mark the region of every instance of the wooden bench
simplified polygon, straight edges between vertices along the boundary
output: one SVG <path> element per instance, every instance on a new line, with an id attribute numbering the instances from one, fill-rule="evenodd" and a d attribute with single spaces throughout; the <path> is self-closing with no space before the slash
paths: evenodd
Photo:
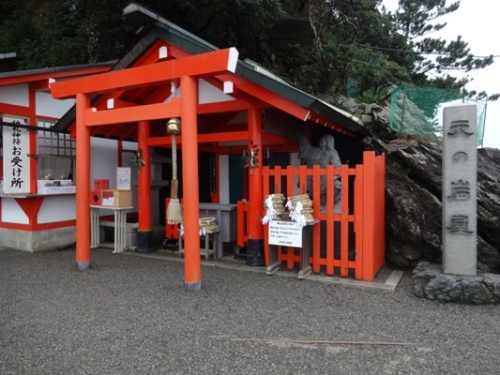
<path id="1" fill-rule="evenodd" d="M 204 238 L 204 246 L 200 248 L 200 255 L 205 256 L 205 260 L 208 260 L 211 255 L 215 260 L 217 257 L 217 251 L 218 239 L 219 231 L 215 231 L 213 232 L 207 232 L 204 234 L 199 235 Z M 184 249 L 182 236 L 179 236 L 178 245 L 178 253 L 181 258 L 184 253 Z M 209 245 L 211 241 L 212 246 Z"/>

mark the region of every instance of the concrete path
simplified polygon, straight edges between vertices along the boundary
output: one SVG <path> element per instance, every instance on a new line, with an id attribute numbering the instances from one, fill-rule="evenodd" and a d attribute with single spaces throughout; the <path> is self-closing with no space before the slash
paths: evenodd
<path id="1" fill-rule="evenodd" d="M 215 265 L 202 267 L 202 292 L 185 293 L 182 262 L 127 254 L 113 254 L 107 248 L 92 251 L 92 268 L 83 272 L 77 272 L 72 250 L 33 254 L 4 249 L 0 253 L 0 374 L 135 374 L 487 374 L 497 374 L 500 367 L 499 345 L 500 341 L 499 306 L 479 306 L 447 305 L 413 297 L 409 275 L 405 274 L 396 288 L 376 288 L 354 283 L 323 282 L 314 278 L 300 281 L 294 277 L 268 276 L 257 270 L 250 272 Z"/>

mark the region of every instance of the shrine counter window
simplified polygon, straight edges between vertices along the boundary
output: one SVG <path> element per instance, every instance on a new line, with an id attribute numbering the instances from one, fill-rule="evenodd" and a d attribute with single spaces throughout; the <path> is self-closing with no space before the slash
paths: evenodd
<path id="1" fill-rule="evenodd" d="M 76 150 L 76 141 L 71 138 L 69 134 L 50 131 L 50 128 L 54 125 L 55 121 L 43 119 L 37 119 L 37 126 L 40 128 L 45 128 L 48 130 L 37 130 L 37 158 L 38 162 L 37 171 L 37 178 L 40 180 L 73 180 L 74 169 Z"/>

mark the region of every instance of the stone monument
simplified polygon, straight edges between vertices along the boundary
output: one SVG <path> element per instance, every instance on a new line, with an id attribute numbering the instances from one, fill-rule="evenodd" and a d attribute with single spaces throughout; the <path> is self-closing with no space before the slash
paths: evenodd
<path id="1" fill-rule="evenodd" d="M 443 126 L 443 172 L 442 189 L 443 223 L 442 235 L 443 241 L 443 272 L 447 274 L 462 275 L 476 275 L 477 271 L 477 213 L 476 192 L 477 182 L 476 105 L 459 105 L 445 108 Z"/>
<path id="2" fill-rule="evenodd" d="M 426 262 L 419 262 L 413 273 L 413 292 L 417 297 L 447 302 L 474 304 L 500 304 L 500 275 L 477 271 L 477 190 L 476 105 L 463 105 L 444 108 L 442 170 L 442 205 L 443 209 L 442 218 L 442 231 L 443 257 L 442 266 Z"/>

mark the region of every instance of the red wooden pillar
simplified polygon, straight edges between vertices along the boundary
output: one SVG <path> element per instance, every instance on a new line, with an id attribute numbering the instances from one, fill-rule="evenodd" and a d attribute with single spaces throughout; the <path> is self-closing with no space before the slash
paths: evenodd
<path id="1" fill-rule="evenodd" d="M 138 148 L 141 158 L 144 162 L 144 165 L 138 167 L 138 222 L 137 243 L 136 252 L 144 253 L 153 251 L 153 237 L 152 224 L 151 201 L 151 184 L 150 149 L 147 143 L 150 133 L 150 125 L 148 121 L 138 121 Z"/>
<path id="2" fill-rule="evenodd" d="M 182 151 L 183 191 L 184 215 L 185 273 L 185 291 L 199 292 L 201 289 L 201 272 L 200 249 L 199 224 L 199 192 L 197 126 L 197 103 L 198 99 L 197 90 L 197 81 L 194 77 L 184 76 L 180 79 L 181 97 L 181 114 Z"/>
<path id="3" fill-rule="evenodd" d="M 373 281 L 375 276 L 374 269 L 375 256 L 374 253 L 375 246 L 374 242 L 375 238 L 375 219 L 376 215 L 375 210 L 376 206 L 376 190 L 372 187 L 376 186 L 375 152 L 371 151 L 365 151 L 363 154 L 363 180 L 364 184 L 363 189 L 363 268 L 363 281 Z"/>
<path id="4" fill-rule="evenodd" d="M 249 172 L 249 201 L 247 218 L 248 222 L 247 259 L 247 265 L 252 266 L 260 266 L 264 264 L 263 257 L 263 226 L 261 221 L 262 217 L 263 198 L 262 181 L 262 116 L 260 108 L 252 107 L 248 112 L 249 150 L 250 153 L 257 151 L 256 158 L 259 160 L 254 168 L 251 164 L 248 168 Z"/>
<path id="5" fill-rule="evenodd" d="M 90 265 L 90 209 L 89 205 L 90 199 L 90 131 L 85 122 L 85 112 L 90 106 L 90 96 L 79 93 L 76 96 L 76 259 L 78 270 L 82 271 L 88 269 Z"/>

